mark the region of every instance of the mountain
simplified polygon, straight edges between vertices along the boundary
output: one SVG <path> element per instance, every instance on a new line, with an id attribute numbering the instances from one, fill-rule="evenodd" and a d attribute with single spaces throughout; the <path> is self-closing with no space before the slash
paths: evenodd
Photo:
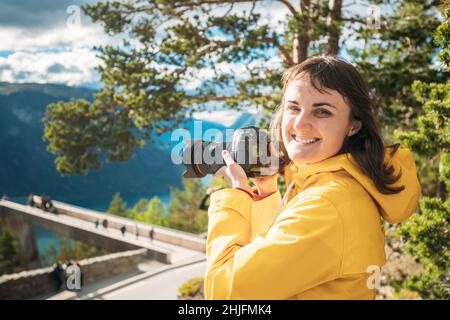
<path id="1" fill-rule="evenodd" d="M 24 94 L 37 93 L 46 94 L 52 97 L 58 97 L 62 99 L 72 98 L 82 98 L 90 100 L 94 91 L 90 89 L 79 87 L 71 87 L 63 85 L 55 84 L 22 83 L 16 83 L 0 82 L 0 96 L 6 96 L 17 93 L 21 94 L 26 93 Z"/>
<path id="2" fill-rule="evenodd" d="M 247 113 L 242 113 L 242 115 L 240 115 L 230 127 L 236 129 L 244 127 L 253 126 L 257 125 L 256 124 L 256 116 L 255 114 Z"/>
<path id="3" fill-rule="evenodd" d="M 63 176 L 56 171 L 54 162 L 55 156 L 46 150 L 46 144 L 42 139 L 44 127 L 42 121 L 48 104 L 58 101 L 68 101 L 73 98 L 84 98 L 92 101 L 92 96 L 95 91 L 84 88 L 73 88 L 62 85 L 46 84 L 13 84 L 0 82 L 0 148 L 1 152 L 0 161 L 0 194 L 6 194 L 10 197 L 16 197 L 25 196 L 29 193 L 40 194 L 45 193 L 56 199 L 86 199 L 110 197 L 116 192 L 130 196 L 169 192 L 171 186 L 181 187 L 181 176 L 184 169 L 182 165 L 176 165 L 171 162 L 170 149 L 149 144 L 143 149 L 138 149 L 134 157 L 125 163 L 107 163 L 100 170 L 91 172 L 85 176 L 81 175 Z"/>
<path id="4" fill-rule="evenodd" d="M 35 194 L 48 194 L 53 198 L 65 201 L 74 200 L 86 200 L 111 197 L 116 192 L 129 196 L 139 196 L 157 193 L 168 193 L 171 186 L 181 187 L 181 176 L 184 169 L 183 165 L 175 165 L 171 159 L 171 149 L 182 141 L 178 139 L 171 141 L 172 134 L 177 133 L 176 129 L 155 138 L 155 143 L 147 144 L 145 148 L 136 150 L 134 157 L 125 163 L 114 162 L 104 164 L 100 170 L 91 172 L 85 176 L 81 175 L 63 176 L 56 171 L 54 162 L 55 156 L 46 150 L 46 143 L 42 139 L 44 127 L 42 121 L 47 105 L 54 102 L 80 98 L 91 100 L 95 91 L 87 88 L 78 88 L 52 84 L 16 84 L 0 82 L 0 186 L 0 194 L 6 194 L 11 197 L 25 196 L 31 192 Z M 204 139 L 204 133 L 211 129 L 216 129 L 225 135 L 226 129 L 234 129 L 255 124 L 255 115 L 244 113 L 229 127 L 206 121 L 196 122 L 192 119 L 186 119 L 185 125 L 178 128 L 185 128 L 189 139 Z"/>

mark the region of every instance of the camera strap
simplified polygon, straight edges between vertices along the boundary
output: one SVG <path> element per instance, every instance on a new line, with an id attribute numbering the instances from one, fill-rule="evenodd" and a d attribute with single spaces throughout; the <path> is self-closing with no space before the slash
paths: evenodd
<path id="1" fill-rule="evenodd" d="M 288 187 L 277 209 L 276 215 L 275 213 L 272 223 L 272 226 L 278 216 L 281 210 L 285 205 L 287 201 L 289 195 L 294 185 L 294 181 L 291 181 L 291 182 Z"/>

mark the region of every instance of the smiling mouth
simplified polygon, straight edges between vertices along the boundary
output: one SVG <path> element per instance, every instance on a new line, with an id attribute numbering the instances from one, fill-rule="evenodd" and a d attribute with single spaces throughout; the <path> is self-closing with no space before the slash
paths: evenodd
<path id="1" fill-rule="evenodd" d="M 309 139 L 297 137 L 294 133 L 292 136 L 292 137 L 294 141 L 303 145 L 311 145 L 321 140 L 320 138 L 307 138 Z"/>

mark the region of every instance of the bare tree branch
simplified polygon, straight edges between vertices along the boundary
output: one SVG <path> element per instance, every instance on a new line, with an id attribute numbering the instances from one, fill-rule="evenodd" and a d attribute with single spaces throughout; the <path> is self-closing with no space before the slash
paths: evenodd
<path id="1" fill-rule="evenodd" d="M 290 65 L 294 64 L 293 59 L 286 48 L 283 46 L 277 43 L 274 39 L 268 38 L 263 38 L 262 41 L 273 44 L 280 52 L 283 56 L 285 61 L 288 65 Z"/>
<path id="2" fill-rule="evenodd" d="M 342 21 L 356 23 L 366 24 L 367 22 L 366 20 L 358 18 L 346 18 L 340 17 L 342 18 L 337 19 L 337 21 Z"/>
<path id="3" fill-rule="evenodd" d="M 293 6 L 288 0 L 278 0 L 278 2 L 280 2 L 284 4 L 294 16 L 295 15 L 298 13 Z"/>

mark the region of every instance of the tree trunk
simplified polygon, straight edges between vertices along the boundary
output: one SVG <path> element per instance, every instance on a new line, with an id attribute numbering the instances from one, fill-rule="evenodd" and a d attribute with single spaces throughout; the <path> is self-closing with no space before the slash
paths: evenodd
<path id="1" fill-rule="evenodd" d="M 294 51 L 293 58 L 295 64 L 300 63 L 307 59 L 308 55 L 308 49 L 310 41 L 307 32 L 310 28 L 310 23 L 309 18 L 311 14 L 311 0 L 300 0 L 300 4 L 301 14 L 306 15 L 307 18 L 305 24 L 299 28 L 294 38 Z"/>
<path id="2" fill-rule="evenodd" d="M 327 18 L 328 34 L 329 37 L 326 52 L 326 54 L 336 56 L 338 53 L 339 49 L 340 27 L 337 26 L 337 24 L 341 18 L 342 0 L 329 0 L 329 6 L 330 12 Z"/>
<path id="3" fill-rule="evenodd" d="M 437 188 L 437 197 L 438 197 L 443 201 L 445 201 L 447 198 L 448 193 L 447 192 L 446 184 L 442 181 L 439 179 L 438 185 Z M 441 152 L 439 166 L 439 177 L 444 169 L 444 165 L 443 163 L 442 156 L 443 152 Z"/>

